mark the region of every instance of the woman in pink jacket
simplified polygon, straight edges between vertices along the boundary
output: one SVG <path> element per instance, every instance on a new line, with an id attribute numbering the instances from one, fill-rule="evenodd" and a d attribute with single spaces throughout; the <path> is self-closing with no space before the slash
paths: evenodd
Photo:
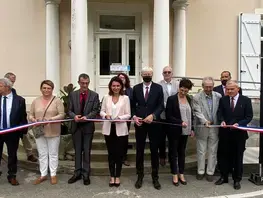
<path id="1" fill-rule="evenodd" d="M 123 86 L 122 80 L 117 77 L 113 77 L 108 85 L 109 89 L 109 95 L 104 96 L 103 100 L 100 114 L 103 119 L 106 119 L 110 121 L 104 121 L 102 131 L 104 135 L 108 151 L 108 160 L 110 173 L 110 177 L 109 187 L 117 186 L 116 187 L 120 186 L 120 180 L 122 165 L 122 161 L 124 156 L 125 150 L 125 145 L 127 141 L 128 135 L 128 129 L 127 124 L 125 120 L 130 119 L 131 115 L 130 108 L 130 102 L 128 96 L 124 95 Z M 121 121 L 113 122 L 117 119 L 120 120 L 124 120 L 123 122 Z"/>

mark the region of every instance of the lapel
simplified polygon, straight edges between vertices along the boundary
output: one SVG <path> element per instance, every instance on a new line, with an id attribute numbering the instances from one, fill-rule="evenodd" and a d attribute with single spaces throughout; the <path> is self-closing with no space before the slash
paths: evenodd
<path id="1" fill-rule="evenodd" d="M 154 83 L 152 81 L 152 84 L 151 84 L 149 93 L 147 101 L 144 101 L 147 103 L 149 99 L 153 92 L 154 87 Z"/>
<path id="2" fill-rule="evenodd" d="M 213 116 L 217 114 L 216 106 L 217 108 L 218 105 L 216 99 L 215 92 L 212 92 L 212 100 L 213 102 L 212 103 L 213 107 L 212 105 L 213 111 L 213 115 L 211 116 L 215 117 Z"/>
<path id="3" fill-rule="evenodd" d="M 80 112 L 81 111 L 80 106 L 80 90 L 77 90 L 75 93 L 75 97 L 77 108 L 77 112 Z"/>
<path id="4" fill-rule="evenodd" d="M 145 101 L 143 89 L 143 83 L 142 83 L 137 87 L 139 88 L 138 92 L 139 90 L 139 95 L 141 95 L 137 98 L 140 98 L 141 97 L 146 104 L 146 102 Z"/>
<path id="5" fill-rule="evenodd" d="M 202 91 L 201 94 L 202 99 L 201 100 L 204 108 L 208 116 L 209 118 L 211 113 L 209 110 L 206 97 L 205 93 Z"/>
<path id="6" fill-rule="evenodd" d="M 85 111 L 88 103 L 91 97 L 91 93 L 89 89 L 88 88 L 87 97 L 87 98 L 85 102 L 84 111 Z"/>
<path id="7" fill-rule="evenodd" d="M 241 98 L 239 94 L 239 96 L 235 106 L 233 114 L 234 113 L 235 113 L 238 109 L 240 105 L 242 99 Z"/>
<path id="8" fill-rule="evenodd" d="M 11 106 L 10 119 L 10 124 L 12 127 L 12 119 L 13 121 L 12 117 L 13 119 L 13 113 L 17 111 L 15 111 L 17 103 L 17 98 L 15 94 L 13 94 L 12 107 Z"/>
<path id="9" fill-rule="evenodd" d="M 166 82 L 163 80 L 163 82 L 162 82 L 164 86 L 163 87 L 164 90 L 167 96 L 169 97 L 169 94 Z"/>

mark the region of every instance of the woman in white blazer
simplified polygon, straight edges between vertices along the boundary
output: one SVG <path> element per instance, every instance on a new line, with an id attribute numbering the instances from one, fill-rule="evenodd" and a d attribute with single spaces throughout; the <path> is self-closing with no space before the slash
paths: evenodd
<path id="1" fill-rule="evenodd" d="M 131 116 L 130 103 L 128 96 L 124 95 L 123 86 L 122 80 L 117 77 L 113 77 L 109 83 L 108 88 L 109 86 L 109 95 L 104 96 L 103 100 L 100 114 L 103 119 L 113 120 L 111 121 L 104 121 L 103 125 L 102 132 L 105 138 L 106 143 L 108 152 L 108 159 L 110 175 L 110 179 L 109 186 L 111 187 L 116 186 L 116 187 L 120 186 L 120 179 L 122 166 L 122 162 L 125 152 L 125 146 L 127 141 L 128 135 L 128 129 L 127 124 L 125 120 L 129 120 Z M 116 119 L 125 121 L 121 122 L 123 121 L 114 122 Z"/>

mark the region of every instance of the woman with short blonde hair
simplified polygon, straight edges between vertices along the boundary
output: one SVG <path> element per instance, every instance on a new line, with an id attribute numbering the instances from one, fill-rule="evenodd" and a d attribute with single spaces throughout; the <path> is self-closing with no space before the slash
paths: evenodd
<path id="1" fill-rule="evenodd" d="M 39 163 L 41 175 L 33 184 L 39 184 L 47 179 L 48 169 L 49 166 L 51 177 L 51 184 L 57 184 L 57 179 L 56 175 L 58 164 L 58 156 L 60 139 L 61 127 L 60 122 L 55 124 L 48 124 L 44 125 L 43 132 L 39 137 L 36 137 L 36 143 L 39 156 Z M 53 96 L 53 92 L 54 86 L 53 82 L 49 80 L 44 80 L 40 86 L 40 91 L 42 92 L 42 96 L 38 97 L 32 102 L 30 112 L 29 119 L 31 122 L 35 122 L 44 120 L 47 121 L 51 121 L 63 119 L 65 115 L 64 111 L 64 107 L 62 101 L 57 97 Z"/>

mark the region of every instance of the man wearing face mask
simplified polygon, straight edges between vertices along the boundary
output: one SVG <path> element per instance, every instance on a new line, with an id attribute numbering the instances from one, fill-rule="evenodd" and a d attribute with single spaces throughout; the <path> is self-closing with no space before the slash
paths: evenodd
<path id="1" fill-rule="evenodd" d="M 213 91 L 215 91 L 219 93 L 223 96 L 227 95 L 226 94 L 226 85 L 227 81 L 231 80 L 231 73 L 228 71 L 223 71 L 221 74 L 221 78 L 220 76 L 221 81 L 221 85 L 214 87 Z M 242 91 L 240 87 L 239 92 L 239 94 L 242 95 Z"/>
<path id="2" fill-rule="evenodd" d="M 156 83 L 152 82 L 153 71 L 151 67 L 147 67 L 142 69 L 141 75 L 143 79 L 143 83 L 138 84 L 134 86 L 133 90 L 132 111 L 133 118 L 135 122 L 136 151 L 136 169 L 138 177 L 135 186 L 138 189 L 142 187 L 142 185 L 144 174 L 144 152 L 146 141 L 147 133 L 149 138 L 150 144 L 151 157 L 152 175 L 153 185 L 155 189 L 160 190 L 161 186 L 158 180 L 159 159 L 158 154 L 159 141 L 161 136 L 161 131 L 158 124 L 153 124 L 152 121 L 155 120 L 160 120 L 160 115 L 164 109 L 164 99 L 162 86 Z"/>

